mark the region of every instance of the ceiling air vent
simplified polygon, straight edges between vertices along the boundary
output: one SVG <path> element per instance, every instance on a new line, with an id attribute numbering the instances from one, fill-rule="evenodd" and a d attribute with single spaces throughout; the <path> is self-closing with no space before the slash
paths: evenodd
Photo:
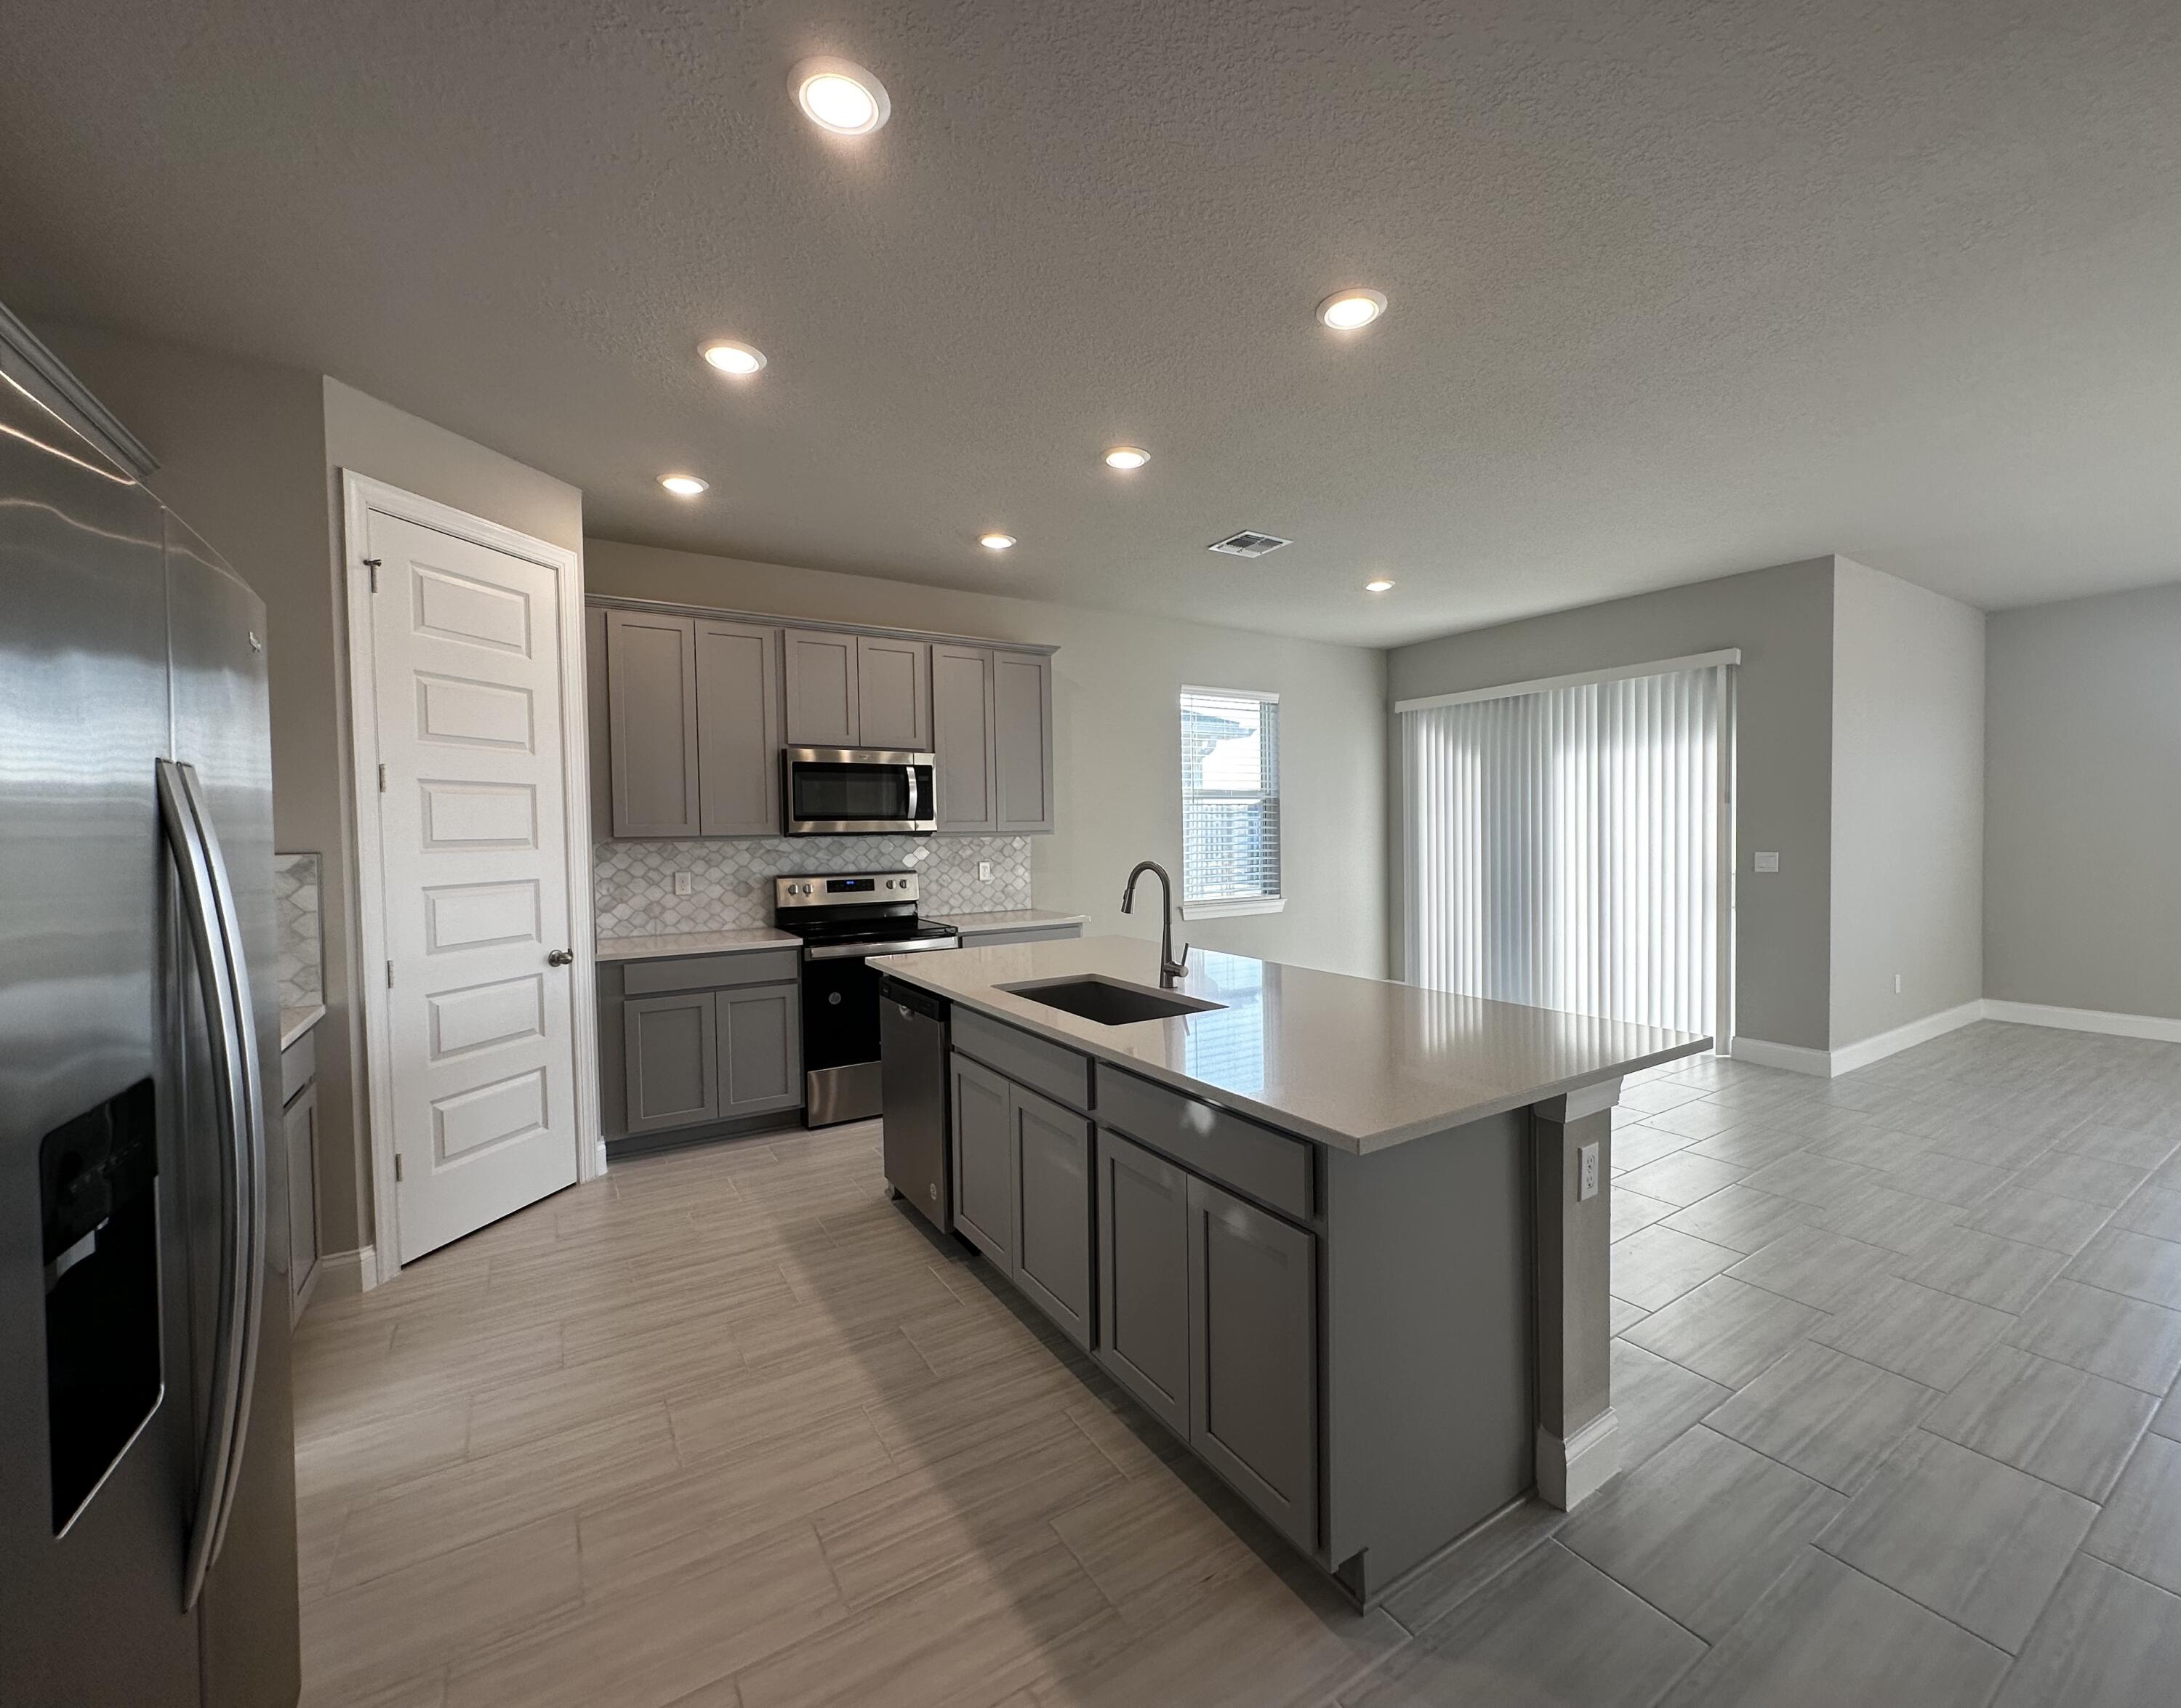
<path id="1" fill-rule="evenodd" d="M 1207 548 L 1213 552 L 1247 558 L 1258 558 L 1292 543 L 1290 540 L 1261 532 L 1245 530 L 1212 544 Z"/>

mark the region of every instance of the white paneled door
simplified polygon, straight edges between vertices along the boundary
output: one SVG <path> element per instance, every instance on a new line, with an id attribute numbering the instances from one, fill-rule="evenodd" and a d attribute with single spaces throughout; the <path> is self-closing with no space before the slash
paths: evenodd
<path id="1" fill-rule="evenodd" d="M 564 634 L 559 569 L 373 510 L 368 512 L 367 564 L 376 563 L 371 603 L 384 972 L 385 1062 L 374 1089 L 388 1098 L 397 1167 L 399 1259 L 403 1264 L 575 1182 L 579 1173 L 571 964 L 570 791 L 562 714 Z"/>

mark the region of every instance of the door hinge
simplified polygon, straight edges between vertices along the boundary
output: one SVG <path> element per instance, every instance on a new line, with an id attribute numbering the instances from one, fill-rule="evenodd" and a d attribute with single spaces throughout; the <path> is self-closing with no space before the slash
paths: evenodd
<path id="1" fill-rule="evenodd" d="M 391 989 L 395 984 L 395 977 L 394 962 L 389 959 L 386 961 L 385 969 L 386 987 Z"/>
<path id="2" fill-rule="evenodd" d="M 395 1177 L 398 1183 L 403 1180 L 403 1160 L 401 1154 L 397 1152 L 395 1160 Z"/>
<path id="3" fill-rule="evenodd" d="M 368 558 L 361 560 L 370 571 L 370 589 L 374 594 L 378 589 L 378 571 L 381 566 L 382 559 L 375 558 Z"/>
<path id="4" fill-rule="evenodd" d="M 387 790 L 387 765 L 382 762 L 377 768 L 378 792 L 384 793 Z"/>

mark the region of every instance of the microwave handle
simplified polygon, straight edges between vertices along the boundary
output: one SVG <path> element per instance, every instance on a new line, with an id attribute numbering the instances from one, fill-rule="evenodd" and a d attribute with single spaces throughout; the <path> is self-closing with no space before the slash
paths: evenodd
<path id="1" fill-rule="evenodd" d="M 927 815 L 919 810 L 921 791 L 919 777 L 919 767 L 912 763 L 904 767 L 907 784 L 908 807 L 907 818 L 912 823 L 918 822 Z"/>

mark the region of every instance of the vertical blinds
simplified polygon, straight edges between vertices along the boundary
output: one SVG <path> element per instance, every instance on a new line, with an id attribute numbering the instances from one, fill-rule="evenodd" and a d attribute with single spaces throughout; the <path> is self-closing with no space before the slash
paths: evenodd
<path id="1" fill-rule="evenodd" d="M 1716 1035 L 1720 1017 L 1720 847 L 1724 820 L 1725 665 L 1402 711 L 1405 821 L 1407 967 L 1413 982 L 1455 992 Z"/>
<path id="2" fill-rule="evenodd" d="M 1275 695 L 1184 687 L 1179 697 L 1183 796 L 1183 895 L 1188 902 L 1273 899 L 1281 895 L 1278 760 L 1278 701 Z"/>

